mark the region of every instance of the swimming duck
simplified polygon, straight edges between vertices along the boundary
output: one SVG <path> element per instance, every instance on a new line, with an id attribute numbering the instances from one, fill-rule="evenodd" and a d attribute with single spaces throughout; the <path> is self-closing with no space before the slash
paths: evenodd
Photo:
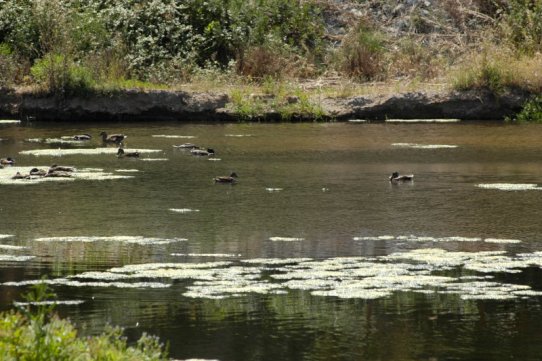
<path id="1" fill-rule="evenodd" d="M 117 157 L 139 157 L 140 155 L 141 154 L 137 151 L 133 152 L 125 152 L 123 148 L 119 148 L 117 153 Z"/>
<path id="2" fill-rule="evenodd" d="M 76 168 L 72 167 L 64 166 L 60 166 L 56 164 L 54 164 L 49 168 L 48 173 L 59 172 L 74 172 Z"/>
<path id="3" fill-rule="evenodd" d="M 236 178 L 238 178 L 238 175 L 234 172 L 233 172 L 229 175 L 231 176 L 219 176 L 214 178 L 215 183 L 233 183 L 237 182 Z"/>
<path id="4" fill-rule="evenodd" d="M 32 168 L 30 171 L 30 176 L 39 176 L 43 177 L 43 176 L 47 175 L 48 171 L 44 169 Z"/>
<path id="5" fill-rule="evenodd" d="M 210 156 L 215 154 L 214 150 L 210 148 L 204 149 L 195 148 L 191 150 L 191 154 L 197 156 Z"/>
<path id="6" fill-rule="evenodd" d="M 15 180 L 18 179 L 28 179 L 31 177 L 28 175 L 24 175 L 19 172 L 18 172 L 12 177 L 10 178 Z"/>
<path id="7" fill-rule="evenodd" d="M 0 159 L 0 164 L 5 165 L 13 165 L 15 162 L 15 160 L 10 157 L 6 157 L 8 158 L 4 158 Z"/>
<path id="8" fill-rule="evenodd" d="M 75 135 L 73 136 L 73 140 L 84 141 L 89 140 L 93 137 L 91 135 L 87 134 L 81 134 L 79 135 Z"/>
<path id="9" fill-rule="evenodd" d="M 192 143 L 182 143 L 184 144 L 177 145 L 173 145 L 174 148 L 189 149 L 194 149 L 198 148 L 198 146 Z"/>
<path id="10" fill-rule="evenodd" d="M 67 178 L 72 176 L 72 172 L 68 171 L 48 171 L 47 174 L 44 175 L 44 177 L 63 177 Z"/>
<path id="11" fill-rule="evenodd" d="M 415 175 L 399 175 L 399 173 L 397 172 L 393 172 L 391 176 L 389 178 L 390 182 L 395 182 L 412 181 L 414 176 Z"/>
<path id="12" fill-rule="evenodd" d="M 123 134 L 113 134 L 108 136 L 106 132 L 104 131 L 103 130 L 100 134 L 104 143 L 120 143 L 126 138 L 128 137 Z"/>

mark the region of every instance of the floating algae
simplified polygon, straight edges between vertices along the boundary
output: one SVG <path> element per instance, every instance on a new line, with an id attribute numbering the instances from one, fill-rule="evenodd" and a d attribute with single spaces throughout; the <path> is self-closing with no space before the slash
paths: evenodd
<path id="1" fill-rule="evenodd" d="M 156 138 L 160 138 L 177 139 L 191 139 L 196 138 L 195 136 L 185 135 L 152 135 L 152 137 Z"/>
<path id="2" fill-rule="evenodd" d="M 476 237 L 463 237 L 459 236 L 437 237 L 426 236 L 404 235 L 395 236 L 391 235 L 383 235 L 381 236 L 372 236 L 354 237 L 353 240 L 356 241 L 392 241 L 415 242 L 474 242 L 478 242 L 482 241 L 482 238 Z"/>
<path id="3" fill-rule="evenodd" d="M 11 185 L 20 185 L 37 184 L 47 182 L 69 182 L 77 180 L 85 180 L 98 181 L 107 180 L 126 179 L 133 178 L 133 176 L 121 175 L 102 171 L 103 169 L 94 168 L 76 169 L 72 172 L 69 173 L 69 177 L 54 177 L 34 175 L 29 175 L 30 170 L 34 168 L 42 169 L 46 171 L 49 169 L 49 166 L 29 166 L 25 167 L 11 166 L 8 168 L 0 169 L 0 184 Z M 23 175 L 27 177 L 20 179 L 12 179 L 17 172 Z"/>
<path id="4" fill-rule="evenodd" d="M 187 213 L 196 212 L 200 212 L 200 210 L 199 209 L 181 208 L 170 208 L 169 210 L 176 213 Z"/>
<path id="5" fill-rule="evenodd" d="M 376 299 L 388 297 L 399 292 L 413 292 L 430 295 L 455 295 L 464 300 L 505 300 L 542 296 L 542 291 L 533 290 L 529 285 L 500 282 L 494 275 L 519 272 L 528 267 L 542 267 L 542 252 L 509 255 L 504 251 L 462 252 L 431 248 L 425 248 L 401 252 L 396 252 L 386 256 L 358 257 L 337 257 L 325 259 L 297 258 L 261 258 L 195 263 L 155 263 L 126 265 L 103 271 L 93 271 L 76 274 L 70 277 L 46 280 L 49 284 L 79 287 L 111 287 L 158 288 L 169 287 L 178 280 L 183 280 L 183 297 L 220 299 L 232 297 L 242 297 L 248 294 L 284 294 L 292 290 L 309 292 L 316 297 L 333 297 L 349 299 Z M 173 253 L 172 256 L 195 257 L 238 257 L 238 254 Z M 37 281 L 7 282 L 2 285 L 21 286 L 41 282 Z M 109 239 L 108 237 L 93 237 L 92 240 Z M 452 275 L 442 274 L 448 270 L 453 270 Z M 113 239 L 125 239 L 121 237 L 109 237 Z M 64 238 L 56 236 L 55 240 Z"/>
<path id="6" fill-rule="evenodd" d="M 540 187 L 536 184 L 521 184 L 499 183 L 489 183 L 487 184 L 478 184 L 477 187 L 485 189 L 490 189 L 506 191 L 518 191 L 537 190 L 541 190 L 542 188 L 542 187 Z"/>
<path id="7" fill-rule="evenodd" d="M 19 152 L 19 154 L 27 155 L 40 156 L 57 156 L 80 155 L 91 155 L 112 154 L 116 155 L 118 150 L 117 148 L 109 147 L 102 147 L 100 148 L 95 148 L 87 149 L 89 148 L 79 149 L 50 149 L 28 150 Z M 127 152 L 134 152 L 136 151 L 143 154 L 152 153 L 157 153 L 162 152 L 162 150 L 150 149 L 123 149 Z"/>
<path id="8" fill-rule="evenodd" d="M 225 134 L 226 137 L 243 138 L 241 137 L 252 137 L 255 135 L 251 134 Z"/>
<path id="9" fill-rule="evenodd" d="M 460 122 L 460 119 L 455 119 L 451 118 L 453 119 L 386 119 L 385 122 L 390 123 L 455 123 Z"/>
<path id="10" fill-rule="evenodd" d="M 278 192 L 283 190 L 283 188 L 274 188 L 268 187 L 270 188 L 265 188 L 265 190 L 272 193 L 273 192 Z"/>
<path id="11" fill-rule="evenodd" d="M 304 239 L 305 238 L 291 237 L 282 237 L 277 236 L 273 237 L 270 237 L 269 240 L 275 242 L 294 242 L 303 241 Z"/>
<path id="12" fill-rule="evenodd" d="M 33 306 L 37 306 L 58 305 L 79 305 L 85 303 L 85 301 L 83 300 L 52 300 L 50 301 L 42 301 L 26 302 L 22 302 L 14 301 L 13 304 L 18 307 L 31 305 Z"/>
<path id="13" fill-rule="evenodd" d="M 234 258 L 241 257 L 241 254 L 237 254 L 219 253 L 173 253 L 169 254 L 172 256 L 193 257 L 207 257 L 226 258 Z"/>
<path id="14" fill-rule="evenodd" d="M 0 249 L 9 250 L 23 250 L 28 249 L 28 247 L 22 246 L 8 245 L 0 244 Z"/>
<path id="15" fill-rule="evenodd" d="M 7 255 L 3 254 L 5 255 L 0 255 L 0 261 L 5 262 L 23 262 L 28 261 L 35 258 L 34 256 L 23 256 Z"/>
<path id="16" fill-rule="evenodd" d="M 437 144 L 427 144 L 407 143 L 392 143 L 392 146 L 400 147 L 404 148 L 421 149 L 453 149 L 458 147 L 457 145 Z"/>
<path id="17" fill-rule="evenodd" d="M 34 241 L 41 242 L 81 242 L 85 243 L 94 242 L 116 242 L 132 244 L 149 245 L 161 245 L 173 243 L 178 242 L 187 241 L 187 239 L 181 238 L 173 238 L 169 239 L 165 238 L 160 238 L 137 236 L 75 236 L 71 237 L 48 237 L 38 238 Z"/>

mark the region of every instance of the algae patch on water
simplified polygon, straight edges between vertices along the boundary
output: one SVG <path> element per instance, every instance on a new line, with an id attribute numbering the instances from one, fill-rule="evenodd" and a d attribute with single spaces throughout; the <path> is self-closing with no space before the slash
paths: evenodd
<path id="1" fill-rule="evenodd" d="M 48 237 L 38 238 L 34 240 L 37 242 L 81 242 L 85 243 L 94 242 L 117 242 L 130 244 L 151 245 L 161 245 L 179 242 L 188 241 L 184 238 L 161 238 L 137 236 L 73 236 L 71 237 Z"/>
<path id="2" fill-rule="evenodd" d="M 307 292 L 316 297 L 332 297 L 350 299 L 374 299 L 385 298 L 401 292 L 414 292 L 431 297 L 438 295 L 457 295 L 464 300 L 506 300 L 541 296 L 542 292 L 533 289 L 528 285 L 499 281 L 495 275 L 506 273 L 517 273 L 529 267 L 542 267 L 542 252 L 509 255 L 504 251 L 462 252 L 431 248 L 423 248 L 402 252 L 396 252 L 386 256 L 346 257 L 337 257 L 325 259 L 297 258 L 261 258 L 195 263 L 161 263 L 131 264 L 102 271 L 91 271 L 46 281 L 51 284 L 79 287 L 112 287 L 161 288 L 179 284 L 179 291 L 184 297 L 218 299 L 233 297 L 242 297 L 248 294 L 285 294 L 292 290 Z M 193 257 L 238 257 L 236 254 L 173 253 L 172 256 Z M 36 281 L 7 282 L 2 285 L 24 286 Z"/>
<path id="3" fill-rule="evenodd" d="M 275 237 L 270 237 L 269 240 L 273 242 L 295 242 L 304 241 L 304 238 L 296 237 L 289 237 L 273 236 Z"/>
<path id="4" fill-rule="evenodd" d="M 536 184 L 532 184 L 526 183 L 527 184 L 496 183 L 489 183 L 485 184 L 478 184 L 477 187 L 485 189 L 489 189 L 507 191 L 517 191 L 538 190 L 542 190 L 542 187 L 540 187 Z"/>
<path id="5" fill-rule="evenodd" d="M 88 168 L 79 170 L 75 169 L 64 177 L 53 177 L 47 176 L 29 175 L 31 169 L 35 168 L 42 169 L 46 173 L 50 166 L 29 166 L 25 167 L 13 166 L 0 169 L 0 184 L 11 185 L 22 185 L 37 184 L 47 182 L 69 182 L 77 180 L 101 181 L 106 180 L 128 179 L 133 178 L 133 176 L 121 175 L 103 171 L 103 169 L 94 169 Z M 21 179 L 13 179 L 17 172 L 25 177 Z"/>
<path id="6" fill-rule="evenodd" d="M 187 135 L 152 135 L 152 137 L 157 138 L 177 139 L 191 139 L 196 138 L 195 136 Z"/>
<path id="7" fill-rule="evenodd" d="M 118 150 L 117 148 L 107 147 L 103 147 L 99 148 L 88 148 L 66 149 L 48 149 L 28 150 L 19 152 L 19 154 L 25 155 L 42 156 L 51 156 L 56 157 L 74 155 L 94 155 L 111 154 L 116 155 Z M 142 154 L 153 153 L 157 153 L 162 152 L 162 150 L 152 149 L 130 149 L 126 148 L 124 149 L 127 153 L 132 152 L 138 152 Z"/>
<path id="8" fill-rule="evenodd" d="M 199 209 L 181 208 L 170 208 L 169 211 L 177 213 L 185 213 L 200 212 L 200 210 Z"/>
<path id="9" fill-rule="evenodd" d="M 402 148 L 423 149 L 453 149 L 458 147 L 457 145 L 437 144 L 427 144 L 407 143 L 392 143 L 392 146 L 400 147 Z"/>
<path id="10" fill-rule="evenodd" d="M 394 236 L 392 235 L 382 235 L 380 236 L 361 236 L 353 237 L 353 241 L 385 241 L 408 242 L 417 242 L 421 243 L 426 242 L 438 243 L 449 242 L 481 242 L 499 244 L 515 244 L 523 242 L 517 239 L 502 239 L 492 238 L 470 237 L 457 236 L 437 237 L 427 236 L 405 235 Z"/>

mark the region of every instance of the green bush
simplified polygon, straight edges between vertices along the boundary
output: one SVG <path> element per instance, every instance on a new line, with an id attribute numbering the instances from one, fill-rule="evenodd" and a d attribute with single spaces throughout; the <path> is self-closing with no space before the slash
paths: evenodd
<path id="1" fill-rule="evenodd" d="M 533 98 L 526 102 L 523 108 L 516 116 L 513 121 L 521 123 L 526 122 L 542 123 L 542 96 L 538 96 Z"/>
<path id="2" fill-rule="evenodd" d="M 100 335 L 86 338 L 77 337 L 77 331 L 70 321 L 61 319 L 53 313 L 54 307 L 52 300 L 54 296 L 43 283 L 37 286 L 25 297 L 27 302 L 18 306 L 18 312 L 12 311 L 0 313 L 0 360 L 38 361 L 90 361 L 97 360 L 120 361 L 136 361 L 140 360 L 153 361 L 164 361 L 168 359 L 163 347 L 156 338 L 144 334 L 134 346 L 128 347 L 126 339 L 122 335 L 122 330 L 118 328 L 109 328 Z"/>
<path id="3" fill-rule="evenodd" d="M 319 62 L 323 57 L 323 21 L 318 7 L 314 1 L 294 2 L 287 0 L 188 0 L 184 1 L 168 0 L 126 0 L 121 3 L 111 0 L 11 0 L 0 2 L 0 43 L 6 43 L 17 53 L 28 59 L 32 63 L 50 53 L 62 54 L 80 64 L 88 63 L 96 80 L 109 79 L 113 75 L 107 71 L 107 61 L 98 61 L 101 57 L 122 59 L 124 71 L 121 77 L 156 82 L 166 81 L 171 83 L 180 77 L 187 77 L 196 67 L 204 68 L 211 64 L 227 69 L 234 60 L 243 63 L 247 55 L 251 56 L 254 49 L 265 49 L 278 50 L 286 60 L 296 56 L 307 58 L 312 62 Z"/>
<path id="4" fill-rule="evenodd" d="M 510 0 L 501 5 L 504 14 L 501 25 L 507 38 L 521 51 L 531 54 L 542 50 L 542 1 L 538 0 Z"/>
<path id="5" fill-rule="evenodd" d="M 32 75 L 38 84 L 42 86 L 44 90 L 57 95 L 81 93 L 93 88 L 95 82 L 91 73 L 87 68 L 78 65 L 64 55 L 56 54 L 47 54 L 44 58 L 37 60 L 31 70 Z"/>

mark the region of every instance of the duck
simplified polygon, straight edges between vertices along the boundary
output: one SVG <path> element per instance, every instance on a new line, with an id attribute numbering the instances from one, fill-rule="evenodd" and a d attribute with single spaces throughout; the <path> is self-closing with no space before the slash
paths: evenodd
<path id="1" fill-rule="evenodd" d="M 59 171 L 48 171 L 47 174 L 44 175 L 44 177 L 60 177 L 67 178 L 72 176 L 72 172 L 68 171 L 61 171 L 57 170 Z"/>
<path id="2" fill-rule="evenodd" d="M 82 134 L 78 135 L 75 135 L 73 136 L 73 140 L 82 141 L 90 140 L 93 137 L 89 134 Z"/>
<path id="3" fill-rule="evenodd" d="M 182 143 L 184 144 L 177 145 L 173 145 L 174 148 L 187 149 L 195 149 L 199 148 L 198 146 L 192 143 Z"/>
<path id="4" fill-rule="evenodd" d="M 15 172 L 17 173 L 12 177 L 10 178 L 15 180 L 18 179 L 28 179 L 31 177 L 28 175 L 24 175 L 19 172 Z"/>
<path id="5" fill-rule="evenodd" d="M 217 183 L 236 183 L 237 181 L 238 175 L 234 172 L 233 172 L 228 176 L 219 176 L 214 178 L 214 182 Z"/>
<path id="6" fill-rule="evenodd" d="M 215 154 L 214 150 L 210 148 L 204 149 L 195 148 L 191 150 L 191 154 L 195 156 L 211 156 Z"/>
<path id="7" fill-rule="evenodd" d="M 9 157 L 5 158 L 0 159 L 0 164 L 3 165 L 12 165 L 16 162 L 15 161 L 13 158 Z"/>
<path id="8" fill-rule="evenodd" d="M 49 168 L 48 173 L 61 172 L 74 172 L 76 168 L 72 167 L 64 166 L 60 166 L 56 164 L 54 164 Z"/>
<path id="9" fill-rule="evenodd" d="M 413 174 L 409 175 L 399 175 L 399 173 L 397 172 L 393 172 L 391 176 L 389 178 L 390 182 L 397 182 L 412 181 L 414 176 Z"/>
<path id="10" fill-rule="evenodd" d="M 44 169 L 32 168 L 29 173 L 30 176 L 40 176 L 42 177 L 47 175 L 48 171 Z"/>
<path id="11" fill-rule="evenodd" d="M 104 131 L 103 130 L 100 134 L 104 143 L 120 143 L 126 138 L 128 137 L 123 134 L 112 134 L 108 136 L 108 134 Z"/>
<path id="12" fill-rule="evenodd" d="M 117 157 L 121 158 L 122 157 L 139 157 L 140 155 L 141 154 L 137 151 L 133 152 L 125 152 L 123 148 L 118 148 Z"/>

